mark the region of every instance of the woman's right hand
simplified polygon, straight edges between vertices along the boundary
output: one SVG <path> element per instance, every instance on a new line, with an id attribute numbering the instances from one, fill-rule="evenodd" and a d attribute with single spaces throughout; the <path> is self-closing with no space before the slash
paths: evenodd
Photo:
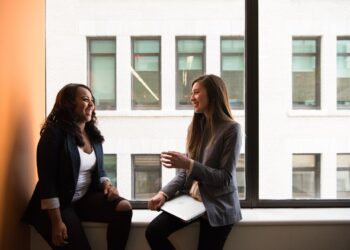
<path id="1" fill-rule="evenodd" d="M 166 198 L 165 197 L 162 193 L 159 192 L 159 193 L 152 197 L 151 200 L 148 201 L 148 208 L 151 210 L 159 210 L 161 206 L 165 203 Z"/>
<path id="2" fill-rule="evenodd" d="M 54 224 L 52 224 L 52 243 L 56 246 L 62 246 L 67 243 L 68 236 L 67 231 L 66 225 L 62 222 L 64 221 L 61 221 Z"/>

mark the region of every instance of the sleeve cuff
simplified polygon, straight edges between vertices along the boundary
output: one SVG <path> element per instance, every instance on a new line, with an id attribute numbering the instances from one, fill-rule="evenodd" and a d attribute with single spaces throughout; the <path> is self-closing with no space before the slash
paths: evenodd
<path id="1" fill-rule="evenodd" d="M 170 199 L 169 198 L 168 195 L 164 192 L 162 191 L 157 192 L 165 196 L 166 200 Z"/>
<path id="2" fill-rule="evenodd" d="M 189 176 L 192 172 L 193 167 L 194 163 L 194 160 L 190 159 L 190 165 L 188 170 L 187 171 L 187 176 Z"/>
<path id="3" fill-rule="evenodd" d="M 45 210 L 50 209 L 59 208 L 60 206 L 59 200 L 56 196 L 55 198 L 46 199 L 42 199 L 41 202 L 41 209 Z"/>
<path id="4" fill-rule="evenodd" d="M 112 182 L 111 181 L 108 177 L 100 177 L 100 184 L 102 184 L 106 181 Z"/>

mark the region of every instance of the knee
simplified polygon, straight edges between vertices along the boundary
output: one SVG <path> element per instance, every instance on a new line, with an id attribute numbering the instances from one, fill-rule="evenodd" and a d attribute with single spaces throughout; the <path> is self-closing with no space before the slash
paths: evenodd
<path id="1" fill-rule="evenodd" d="M 123 200 L 119 202 L 116 207 L 116 211 L 131 211 L 132 209 L 132 207 L 130 203 L 128 202 L 130 201 L 124 200 Z"/>

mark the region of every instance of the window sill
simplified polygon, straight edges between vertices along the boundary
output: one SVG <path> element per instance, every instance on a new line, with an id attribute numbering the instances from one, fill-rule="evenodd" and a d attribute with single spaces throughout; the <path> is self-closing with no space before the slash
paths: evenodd
<path id="1" fill-rule="evenodd" d="M 287 113 L 288 117 L 303 117 L 301 118 L 308 117 L 327 117 L 325 118 L 334 117 L 349 117 L 350 115 L 350 110 L 336 110 L 332 111 L 320 110 L 289 110 Z"/>
<path id="2" fill-rule="evenodd" d="M 100 118 L 107 117 L 163 117 L 192 117 L 193 115 L 193 110 L 127 110 L 123 111 L 119 110 L 96 110 L 96 116 Z M 242 110 L 232 110 L 233 113 L 235 117 L 244 117 L 244 111 Z"/>
<path id="3" fill-rule="evenodd" d="M 308 209 L 302 208 L 274 209 L 268 208 L 270 209 L 242 209 L 243 220 L 239 222 L 237 226 L 267 225 L 321 225 L 350 224 L 350 208 L 312 208 Z M 159 212 L 142 209 L 135 209 L 133 212 L 133 216 L 132 223 L 134 227 L 144 227 L 159 214 Z M 91 227 L 95 228 L 100 227 L 106 227 L 105 223 L 84 222 L 84 227 Z"/>

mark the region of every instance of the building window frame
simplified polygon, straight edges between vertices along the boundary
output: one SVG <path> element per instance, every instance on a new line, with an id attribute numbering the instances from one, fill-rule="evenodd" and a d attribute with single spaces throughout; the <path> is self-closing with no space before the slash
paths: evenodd
<path id="1" fill-rule="evenodd" d="M 223 63 L 224 56 L 236 56 L 234 57 L 242 56 L 244 61 L 245 54 L 244 56 L 244 51 L 242 52 L 222 52 L 222 42 L 226 40 L 243 41 L 244 43 L 244 36 L 221 36 L 220 39 L 220 69 L 221 77 L 223 77 L 223 72 L 224 72 L 223 68 L 224 62 Z M 242 85 L 243 91 L 242 95 L 243 101 L 242 99 L 242 104 L 236 105 L 232 105 L 230 102 L 231 109 L 238 110 L 244 110 L 245 102 L 244 98 L 245 94 L 245 81 L 244 77 L 245 71 L 243 68 L 243 87 Z M 228 88 L 228 84 L 225 80 L 225 82 Z"/>
<path id="2" fill-rule="evenodd" d="M 179 62 L 179 57 L 182 56 L 201 56 L 202 58 L 202 74 L 205 74 L 206 70 L 206 36 L 176 36 L 175 39 L 175 53 L 176 57 L 175 80 L 175 106 L 177 110 L 187 110 L 192 108 L 191 104 L 185 105 L 187 104 L 179 104 L 178 101 L 178 86 L 179 78 L 178 80 Z M 202 40 L 203 42 L 203 50 L 201 53 L 197 52 L 186 53 L 182 52 L 178 52 L 178 45 L 180 40 Z M 190 92 L 189 95 L 191 94 Z"/>
<path id="3" fill-rule="evenodd" d="M 159 90 L 159 96 L 158 105 L 137 105 L 135 106 L 133 102 L 134 98 L 134 87 L 135 83 L 136 83 L 134 74 L 132 72 L 131 81 L 131 106 L 132 110 L 160 110 L 162 106 L 162 95 L 161 62 L 162 58 L 161 47 L 161 37 L 159 36 L 132 36 L 131 39 L 131 62 L 132 66 L 135 71 L 135 62 L 134 57 L 137 56 L 157 56 L 158 58 L 158 68 Z M 150 41 L 152 40 L 157 40 L 159 43 L 159 53 L 136 53 L 134 52 L 135 46 L 134 47 L 136 41 Z"/>
<path id="4" fill-rule="evenodd" d="M 310 199 L 308 198 L 315 199 L 319 199 L 320 197 L 320 188 L 321 190 L 320 184 L 320 180 L 321 158 L 321 154 L 311 153 L 294 153 L 293 156 L 312 156 L 314 161 L 314 165 L 313 167 L 307 166 L 296 167 L 293 165 L 292 167 L 293 171 L 293 189 L 294 189 L 294 177 L 294 173 L 298 172 L 307 173 L 313 173 L 314 175 L 314 197 L 303 197 L 302 199 Z M 301 199 L 295 196 L 294 190 L 293 191 L 293 199 Z"/>
<path id="5" fill-rule="evenodd" d="M 346 110 L 350 109 L 350 104 L 344 105 L 345 104 L 340 104 L 338 99 L 339 95 L 339 81 L 338 72 L 337 75 L 337 109 L 340 110 Z M 337 51 L 337 72 L 338 70 L 338 57 L 347 57 L 349 61 L 350 59 L 350 51 L 348 52 L 344 52 L 342 53 Z M 346 40 L 350 42 L 350 36 L 338 36 L 337 39 L 337 44 L 338 42 L 339 41 Z"/>
<path id="6" fill-rule="evenodd" d="M 160 158 L 160 154 L 131 154 L 132 173 L 131 175 L 132 179 L 131 183 L 132 183 L 131 193 L 132 191 L 131 197 L 133 204 L 136 204 L 136 207 L 140 207 L 139 206 L 143 207 L 147 204 L 146 201 L 144 201 L 152 197 L 144 198 L 138 198 L 136 193 L 137 191 L 135 186 L 137 181 L 136 178 L 136 172 L 140 171 L 141 172 L 147 172 L 158 173 L 160 181 L 159 180 L 159 185 L 154 195 L 159 191 L 162 186 L 162 167 L 159 161 L 159 166 L 151 166 L 154 167 L 158 167 L 158 169 L 147 170 L 145 166 L 139 166 L 135 164 L 135 161 L 136 157 L 145 157 L 150 156 Z M 137 171 L 136 168 L 138 167 L 142 168 L 141 169 Z"/>
<path id="7" fill-rule="evenodd" d="M 292 43 L 295 41 L 315 41 L 316 45 L 316 52 L 296 52 L 292 51 L 292 60 L 296 57 L 306 57 L 304 56 L 310 57 L 314 56 L 315 58 L 315 68 L 316 66 L 315 73 L 315 105 L 295 104 L 294 103 L 294 92 L 295 90 L 293 76 L 292 79 L 292 106 L 294 110 L 317 110 L 321 109 L 321 37 L 319 36 L 293 36 L 292 39 Z M 292 74 L 294 73 L 292 69 Z"/>
<path id="8" fill-rule="evenodd" d="M 116 75 L 117 71 L 117 57 L 116 59 L 117 48 L 115 51 L 114 53 L 92 53 L 91 50 L 91 42 L 94 41 L 114 41 L 115 43 L 115 47 L 116 49 L 117 45 L 116 37 L 112 36 L 100 36 L 96 37 L 87 37 L 87 69 L 87 79 L 88 85 L 92 91 L 93 87 L 92 78 L 92 62 L 91 58 L 94 57 L 113 57 L 114 59 L 114 81 L 113 86 L 114 100 L 112 104 L 96 104 L 96 109 L 99 110 L 116 110 L 117 108 L 117 95 L 116 91 L 117 87 L 116 85 L 117 83 L 117 79 Z"/>

